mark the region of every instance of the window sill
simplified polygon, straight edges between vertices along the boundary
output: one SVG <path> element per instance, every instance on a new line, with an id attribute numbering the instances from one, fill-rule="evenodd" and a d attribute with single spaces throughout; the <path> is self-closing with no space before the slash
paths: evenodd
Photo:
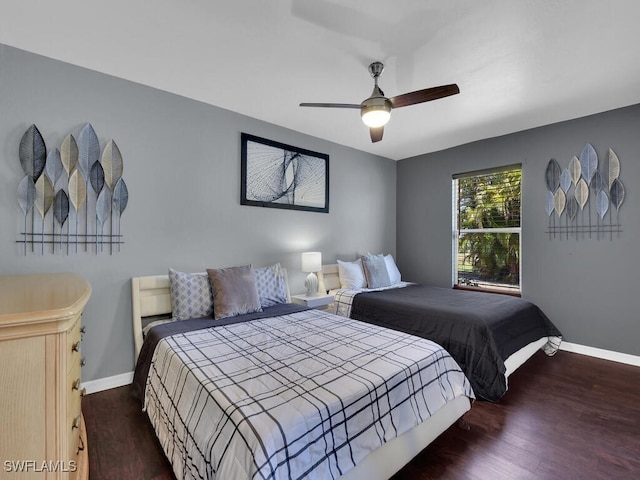
<path id="1" fill-rule="evenodd" d="M 515 291 L 503 289 L 495 288 L 485 288 L 465 286 L 459 285 L 457 284 L 452 287 L 455 289 L 469 291 L 481 292 L 499 294 L 517 297 L 521 297 L 521 291 Z"/>

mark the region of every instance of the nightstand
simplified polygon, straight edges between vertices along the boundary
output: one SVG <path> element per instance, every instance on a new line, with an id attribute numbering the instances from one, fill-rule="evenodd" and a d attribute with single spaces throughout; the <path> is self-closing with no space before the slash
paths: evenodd
<path id="1" fill-rule="evenodd" d="M 291 299 L 293 303 L 300 304 L 306 306 L 310 308 L 326 310 L 334 301 L 334 295 L 325 295 L 319 294 L 315 296 L 308 296 L 305 294 L 300 294 L 298 295 L 292 295 Z"/>

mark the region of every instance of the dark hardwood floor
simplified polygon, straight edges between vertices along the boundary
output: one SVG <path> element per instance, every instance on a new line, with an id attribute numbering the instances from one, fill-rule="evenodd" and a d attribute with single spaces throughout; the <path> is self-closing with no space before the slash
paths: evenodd
<path id="1" fill-rule="evenodd" d="M 510 389 L 500 403 L 476 402 L 465 417 L 472 428 L 467 432 L 454 425 L 423 451 L 408 465 L 394 476 L 394 480 L 461 479 L 523 480 L 530 479 L 640 479 L 640 368 L 565 352 L 550 358 L 539 352 L 510 377 Z M 87 427 L 91 480 L 140 479 L 169 480 L 174 478 L 169 465 L 139 404 L 129 396 L 129 387 L 122 387 L 86 396 L 83 400 L 83 410 Z"/>

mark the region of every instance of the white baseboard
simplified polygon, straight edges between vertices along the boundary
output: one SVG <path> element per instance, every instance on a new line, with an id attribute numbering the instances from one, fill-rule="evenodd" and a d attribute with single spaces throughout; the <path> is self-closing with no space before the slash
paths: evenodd
<path id="1" fill-rule="evenodd" d="M 94 393 L 131 384 L 133 380 L 134 371 L 113 376 L 90 381 L 82 382 L 82 388 L 86 389 L 86 394 Z"/>
<path id="2" fill-rule="evenodd" d="M 640 366 L 640 356 L 637 356 L 598 348 L 571 343 L 563 341 L 560 346 L 560 350 L 571 352 L 617 362 L 636 366 Z"/>
<path id="3" fill-rule="evenodd" d="M 635 366 L 640 366 L 640 356 L 638 356 L 581 345 L 562 341 L 560 346 L 560 350 L 585 355 Z M 131 384 L 133 380 L 133 372 L 126 373 L 82 383 L 82 387 L 86 389 L 87 394 L 94 393 Z"/>

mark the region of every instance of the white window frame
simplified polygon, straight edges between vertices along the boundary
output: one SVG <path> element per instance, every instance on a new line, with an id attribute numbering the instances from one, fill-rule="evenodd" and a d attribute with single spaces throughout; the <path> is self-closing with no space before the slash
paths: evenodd
<path id="1" fill-rule="evenodd" d="M 459 233 L 517 233 L 519 241 L 519 250 L 518 254 L 519 266 L 519 280 L 518 289 L 514 288 L 504 287 L 504 293 L 508 293 L 521 294 L 522 290 L 522 185 L 521 180 L 520 201 L 521 206 L 520 219 L 520 227 L 498 228 L 464 229 L 458 229 L 458 180 L 462 178 L 467 178 L 517 170 L 520 170 L 522 177 L 522 164 L 513 164 L 507 166 L 452 175 L 452 257 L 451 270 L 452 287 L 466 288 L 458 284 L 458 277 Z M 500 287 L 493 289 L 489 287 L 479 287 L 478 290 L 490 292 L 503 291 Z"/>

